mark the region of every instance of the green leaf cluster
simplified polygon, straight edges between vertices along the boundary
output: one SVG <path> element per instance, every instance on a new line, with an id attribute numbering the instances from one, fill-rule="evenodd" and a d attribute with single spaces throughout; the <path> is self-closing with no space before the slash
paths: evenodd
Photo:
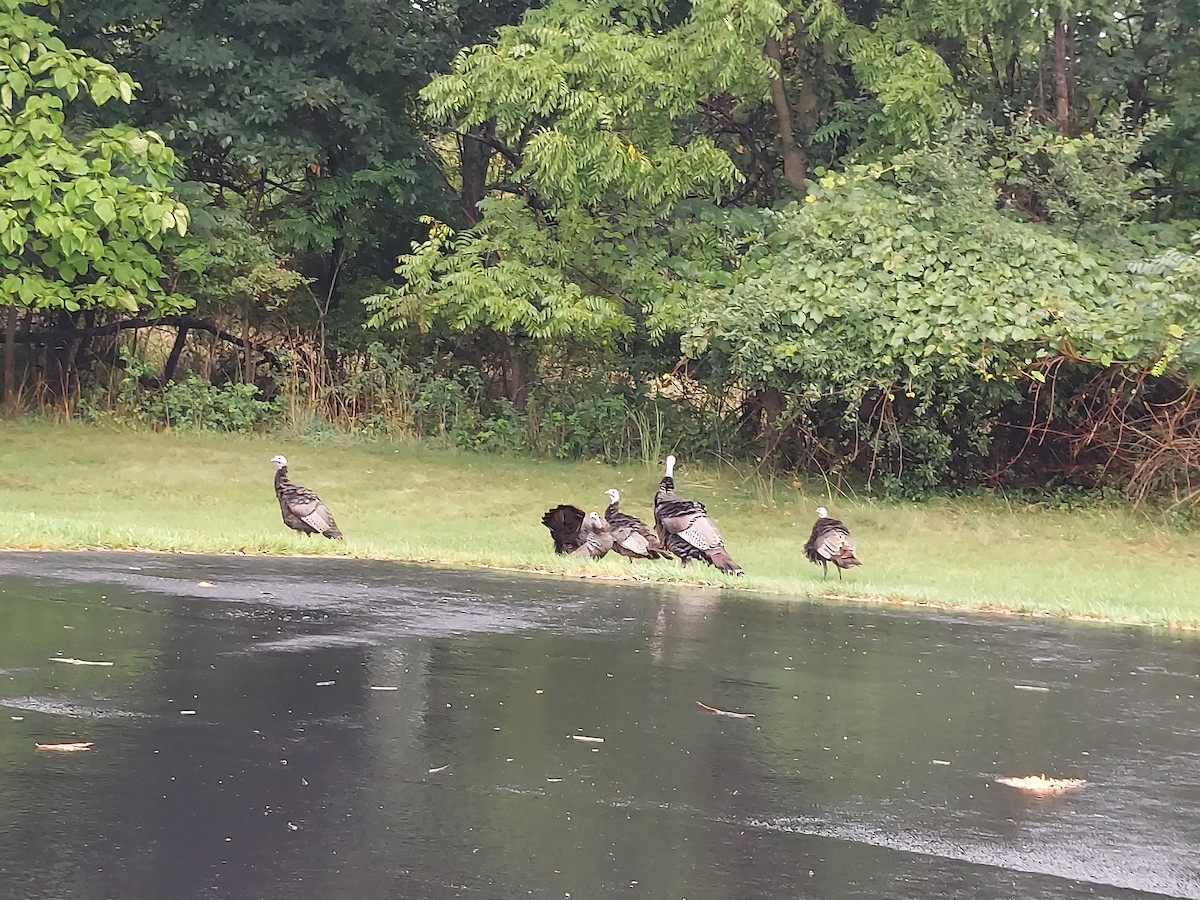
<path id="1" fill-rule="evenodd" d="M 176 160 L 159 136 L 123 125 L 94 129 L 81 135 L 69 133 L 65 124 L 65 105 L 83 94 L 99 105 L 115 99 L 129 104 L 135 86 L 130 78 L 107 64 L 65 46 L 49 24 L 26 11 L 26 0 L 0 0 L 0 179 L 0 304 L 74 310 L 107 307 L 126 310 L 177 308 L 185 301 L 167 291 L 159 255 L 166 232 L 186 233 L 189 217 L 187 208 L 172 197 L 169 183 Z"/>
<path id="2" fill-rule="evenodd" d="M 703 131 L 685 127 L 703 99 L 719 93 L 764 97 L 770 70 L 760 51 L 764 35 L 776 29 L 785 12 L 774 0 L 703 0 L 692 5 L 685 19 L 671 27 L 667 7 L 656 2 L 632 3 L 558 0 L 528 14 L 519 25 L 501 28 L 494 43 L 467 48 L 456 58 L 451 72 L 432 81 L 421 94 L 434 121 L 453 122 L 462 130 L 494 119 L 498 138 L 511 148 L 512 176 L 552 209 L 626 201 L 659 210 L 693 193 L 718 194 L 738 180 L 737 168 Z"/>
<path id="3" fill-rule="evenodd" d="M 719 282 L 735 261 L 758 216 L 720 210 L 703 203 L 682 203 L 667 221 L 631 210 L 619 220 L 606 221 L 581 211 L 562 210 L 552 223 L 541 224 L 523 201 L 502 196 L 483 201 L 485 216 L 479 227 L 460 232 L 435 223 L 430 238 L 401 260 L 402 287 L 367 300 L 376 313 L 372 325 L 395 327 L 413 324 L 425 329 L 441 325 L 460 333 L 482 328 L 524 335 L 543 342 L 570 340 L 593 346 L 607 346 L 637 331 L 656 342 L 686 326 L 696 298 L 695 281 Z"/>
<path id="4" fill-rule="evenodd" d="M 872 392 L 932 396 L 950 382 L 1042 381 L 1044 364 L 1063 357 L 1105 367 L 1121 363 L 1141 372 L 1159 360 L 1165 340 L 1173 343 L 1171 367 L 1193 381 L 1200 376 L 1200 359 L 1183 344 L 1182 336 L 1196 333 L 1200 296 L 1196 291 L 1194 256 L 1179 254 L 1186 263 L 1168 271 L 1131 265 L 1132 246 L 1102 245 L 1061 235 L 990 205 L 987 162 L 956 159 L 963 145 L 956 143 L 899 156 L 889 167 L 877 164 L 826 174 L 804 200 L 766 215 L 771 229 L 747 255 L 731 289 L 708 289 L 683 344 L 690 356 L 717 355 L 744 384 L 775 386 L 812 400 L 836 394 L 852 405 Z M 953 168 L 963 183 L 940 181 L 935 174 Z"/>
<path id="5" fill-rule="evenodd" d="M 928 141 L 960 104 L 950 89 L 954 78 L 945 59 L 927 42 L 930 34 L 939 31 L 957 34 L 966 24 L 954 16 L 936 15 L 946 9 L 942 3 L 921 4 L 908 3 L 892 8 L 865 9 L 854 11 L 864 18 L 854 19 L 850 10 L 836 0 L 816 0 L 798 4 L 797 14 L 803 23 L 805 40 L 819 42 L 820 57 L 830 53 L 839 61 L 845 60 L 853 76 L 852 84 L 837 85 L 837 91 L 867 107 L 865 120 L 857 123 L 862 152 L 869 154 Z M 823 126 L 832 133 L 845 130 L 847 124 L 834 118 Z M 840 80 L 834 72 L 820 72 L 828 81 Z M 939 22 L 929 22 L 929 13 L 934 12 Z"/>

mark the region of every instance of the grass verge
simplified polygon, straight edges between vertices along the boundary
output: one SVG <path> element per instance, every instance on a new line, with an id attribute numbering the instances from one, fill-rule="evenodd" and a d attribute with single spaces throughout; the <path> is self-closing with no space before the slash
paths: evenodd
<path id="1" fill-rule="evenodd" d="M 20 422 L 0 424 L 0 549 L 138 549 L 181 552 L 336 555 L 516 569 L 577 576 L 730 586 L 788 596 L 814 596 L 1191 628 L 1200 627 L 1200 541 L 1124 510 L 1057 511 L 986 498 L 912 504 L 831 498 L 736 472 L 688 465 L 686 457 L 675 473 L 679 494 L 704 501 L 724 533 L 729 550 L 748 574 L 736 580 L 706 568 L 662 562 L 633 564 L 613 554 L 598 563 L 554 556 L 539 516 L 560 501 L 602 511 L 606 487 L 619 487 L 625 509 L 652 521 L 650 505 L 661 471 L 634 464 L 619 467 L 593 462 L 554 462 L 479 455 L 412 445 L 335 438 L 312 442 L 293 437 L 131 432 L 84 426 Z M 302 537 L 283 527 L 273 493 L 271 455 L 288 455 L 293 480 L 319 491 L 348 537 L 344 543 Z M 817 505 L 824 504 L 851 527 L 866 567 L 827 581 L 801 554 Z"/>

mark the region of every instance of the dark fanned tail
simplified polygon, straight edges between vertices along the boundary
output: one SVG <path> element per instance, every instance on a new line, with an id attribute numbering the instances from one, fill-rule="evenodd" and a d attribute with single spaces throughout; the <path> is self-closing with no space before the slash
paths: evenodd
<path id="1" fill-rule="evenodd" d="M 562 504 L 546 511 L 542 518 L 542 523 L 551 532 L 555 554 L 568 554 L 578 549 L 585 542 L 580 530 L 585 518 L 584 511 L 570 504 Z"/>

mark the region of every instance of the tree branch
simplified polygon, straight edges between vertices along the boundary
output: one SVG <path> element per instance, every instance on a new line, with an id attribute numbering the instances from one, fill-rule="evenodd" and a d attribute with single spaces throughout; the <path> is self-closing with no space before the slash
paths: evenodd
<path id="1" fill-rule="evenodd" d="M 71 340 L 115 334 L 121 331 L 155 327 L 172 327 L 202 331 L 240 347 L 244 345 L 243 337 L 224 330 L 206 319 L 184 316 L 167 316 L 156 319 L 135 318 L 78 330 L 50 329 L 37 331 L 29 330 L 14 334 L 15 343 L 34 344 L 46 344 L 59 340 Z M 273 352 L 261 344 L 251 344 L 251 348 L 262 355 L 264 359 L 273 364 L 277 363 L 278 359 Z"/>
<path id="2" fill-rule="evenodd" d="M 515 169 L 519 169 L 522 164 L 521 156 L 501 141 L 490 134 L 484 133 L 479 133 L 468 131 L 462 135 L 464 140 L 473 140 L 489 148 L 503 156 Z"/>

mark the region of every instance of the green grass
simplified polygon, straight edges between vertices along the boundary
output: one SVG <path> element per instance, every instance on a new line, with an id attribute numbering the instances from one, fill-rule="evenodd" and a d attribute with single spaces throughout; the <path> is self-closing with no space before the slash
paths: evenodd
<path id="1" fill-rule="evenodd" d="M 139 549 L 186 552 L 339 555 L 532 570 L 569 575 L 724 585 L 792 597 L 813 595 L 1172 626 L 1200 626 L 1200 540 L 1123 509 L 1058 511 L 988 499 L 913 504 L 832 498 L 727 468 L 716 470 L 682 462 L 675 473 L 680 494 L 705 501 L 747 576 L 736 580 L 701 567 L 662 562 L 633 564 L 613 554 L 598 563 L 554 556 L 539 516 L 561 501 L 602 511 L 608 486 L 622 489 L 624 509 L 651 521 L 650 502 L 661 473 L 658 468 L 493 457 L 383 441 L 116 431 L 93 427 L 20 422 L 0 424 L 0 549 Z M 283 527 L 273 493 L 271 455 L 288 455 L 293 480 L 319 491 L 348 537 L 344 544 L 300 536 Z M 865 567 L 826 581 L 801 553 L 817 506 L 824 504 L 852 528 Z"/>

